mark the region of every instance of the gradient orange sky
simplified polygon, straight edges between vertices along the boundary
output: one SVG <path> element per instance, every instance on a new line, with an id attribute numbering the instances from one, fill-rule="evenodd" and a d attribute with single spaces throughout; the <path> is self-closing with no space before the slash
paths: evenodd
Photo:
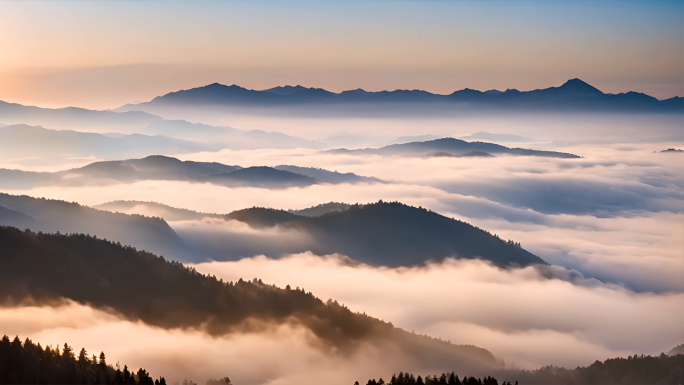
<path id="1" fill-rule="evenodd" d="M 0 2 L 0 100 L 51 107 L 74 106 L 103 109 L 147 100 L 170 91 L 218 82 L 260 89 L 286 84 L 325 88 L 334 91 L 358 88 L 369 90 L 417 88 L 443 94 L 467 87 L 481 90 L 515 88 L 523 90 L 559 85 L 569 78 L 579 77 L 606 92 L 640 91 L 661 98 L 684 95 L 684 1 L 659 1 L 546 2 L 533 1 L 405 1 L 175 2 L 139 1 L 81 2 Z"/>

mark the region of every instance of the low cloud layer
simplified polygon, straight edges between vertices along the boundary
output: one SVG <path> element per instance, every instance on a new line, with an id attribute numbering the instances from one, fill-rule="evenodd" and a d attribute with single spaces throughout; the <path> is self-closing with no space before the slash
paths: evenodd
<path id="1" fill-rule="evenodd" d="M 276 165 L 282 162 L 374 176 L 395 182 L 386 184 L 324 185 L 276 190 L 257 188 L 228 188 L 200 183 L 149 181 L 113 185 L 106 189 L 94 186 L 85 187 L 39 188 L 11 192 L 75 201 L 92 205 L 119 199 L 162 202 L 171 206 L 206 212 L 223 213 L 254 206 L 288 209 L 299 209 L 326 202 L 370 203 L 381 199 L 425 207 L 445 215 L 463 220 L 516 242 L 548 262 L 579 270 L 585 275 L 624 285 L 636 291 L 684 291 L 684 283 L 681 279 L 681 251 L 684 247 L 684 235 L 679 229 L 684 216 L 681 212 L 684 169 L 678 160 L 679 154 L 654 154 L 655 144 L 631 144 L 627 145 L 585 145 L 572 150 L 586 158 L 561 160 L 520 157 L 502 157 L 482 160 L 464 159 L 414 159 L 320 155 L 308 150 L 250 151 L 226 151 L 213 154 L 195 154 L 187 159 L 251 165 Z M 235 243 L 234 249 L 245 249 L 244 256 L 250 256 L 250 243 L 268 241 L 276 250 L 278 238 L 265 233 L 243 237 L 234 229 L 218 226 L 171 223 L 180 232 L 187 231 L 219 252 L 225 243 L 210 239 L 208 234 L 223 234 L 223 240 Z M 301 251 L 307 239 L 292 248 L 282 243 L 284 253 Z M 449 185 L 462 193 L 450 192 Z"/>
<path id="2" fill-rule="evenodd" d="M 77 350 L 84 346 L 90 355 L 104 351 L 110 364 L 120 363 L 128 365 L 130 369 L 145 368 L 155 377 L 164 376 L 170 385 L 187 379 L 203 385 L 207 379 L 229 377 L 235 385 L 287 385 L 291 384 L 314 385 L 318 384 L 345 385 L 371 377 L 386 376 L 403 371 L 431 373 L 446 369 L 416 360 L 391 346 L 380 346 L 367 343 L 361 344 L 351 354 L 322 348 L 323 343 L 305 328 L 291 324 L 273 325 L 255 332 L 238 333 L 215 337 L 199 331 L 179 330 L 167 330 L 124 320 L 98 310 L 68 301 L 64 306 L 0 308 L 0 322 L 3 326 L 3 333 L 13 336 L 28 337 L 42 345 L 62 346 L 66 342 Z"/>
<path id="3" fill-rule="evenodd" d="M 511 366 L 530 368 L 551 364 L 570 366 L 587 365 L 597 359 L 637 353 L 659 354 L 684 340 L 680 322 L 684 314 L 680 305 L 684 299 L 683 293 L 660 294 L 632 292 L 617 285 L 604 284 L 559 267 L 552 267 L 550 271 L 541 271 L 535 268 L 504 270 L 479 261 L 464 261 L 448 260 L 441 264 L 431 264 L 424 267 L 391 269 L 348 264 L 338 256 L 319 257 L 306 253 L 278 260 L 257 257 L 234 262 L 215 262 L 196 265 L 197 270 L 228 280 L 257 276 L 276 285 L 296 284 L 324 298 L 334 298 L 354 310 L 367 312 L 405 329 L 428 334 L 457 343 L 473 344 L 487 348 Z M 561 278 L 550 279 L 551 273 Z"/>

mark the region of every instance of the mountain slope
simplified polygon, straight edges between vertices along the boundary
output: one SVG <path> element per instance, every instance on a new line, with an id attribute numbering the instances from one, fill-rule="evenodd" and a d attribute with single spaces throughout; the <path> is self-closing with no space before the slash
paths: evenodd
<path id="1" fill-rule="evenodd" d="M 54 303 L 64 298 L 111 312 L 131 320 L 169 329 L 182 328 L 196 329 L 212 335 L 223 335 L 270 325 L 291 324 L 300 325 L 310 330 L 315 338 L 343 354 L 352 353 L 361 344 L 370 344 L 408 355 L 417 362 L 427 362 L 439 366 L 452 365 L 457 368 L 491 368 L 499 365 L 491 353 L 483 349 L 466 345 L 457 345 L 406 332 L 382 321 L 353 312 L 331 300 L 326 303 L 302 290 L 281 289 L 264 284 L 260 281 L 227 283 L 202 275 L 175 262 L 170 262 L 153 255 L 82 235 L 67 236 L 30 233 L 13 228 L 0 227 L 0 249 L 4 250 L 0 262 L 0 293 L 18 303 L 29 300 L 39 303 Z"/>
<path id="2" fill-rule="evenodd" d="M 370 154 L 388 156 L 420 156 L 424 157 L 437 156 L 489 156 L 493 154 L 500 155 L 533 156 L 564 158 L 579 158 L 579 156 L 567 153 L 551 151 L 542 151 L 519 148 L 511 148 L 492 143 L 482 142 L 468 142 L 463 140 L 452 138 L 442 138 L 433 140 L 421 142 L 414 142 L 390 145 L 375 149 L 369 148 L 356 150 L 338 149 L 324 151 L 329 153 L 344 154 Z"/>
<path id="3" fill-rule="evenodd" d="M 120 242 L 124 244 L 147 250 L 153 250 L 168 257 L 179 258 L 186 257 L 191 253 L 188 248 L 169 225 L 164 220 L 136 215 L 129 215 L 98 210 L 77 204 L 57 200 L 39 199 L 26 196 L 17 196 L 0 193 L 0 205 L 4 210 L 0 211 L 0 224 L 24 228 L 29 228 L 34 231 L 70 233 L 83 233 Z"/>
<path id="4" fill-rule="evenodd" d="M 228 218 L 244 222 L 255 228 L 268 228 L 278 226 L 297 229 L 311 235 L 319 244 L 319 249 L 312 251 L 320 253 L 341 253 L 353 259 L 370 264 L 388 266 L 408 266 L 419 265 L 429 260 L 440 260 L 447 257 L 468 258 L 480 258 L 502 266 L 526 266 L 532 264 L 546 264 L 543 260 L 510 241 L 505 241 L 485 231 L 463 222 L 451 219 L 430 211 L 397 203 L 379 203 L 364 205 L 354 205 L 343 211 L 331 211 L 323 215 L 311 217 L 303 216 L 280 210 L 254 208 L 236 211 L 227 215 Z"/>

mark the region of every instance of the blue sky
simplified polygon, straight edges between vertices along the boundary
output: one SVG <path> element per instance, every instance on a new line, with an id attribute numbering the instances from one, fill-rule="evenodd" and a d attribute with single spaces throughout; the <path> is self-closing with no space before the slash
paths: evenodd
<path id="1" fill-rule="evenodd" d="M 359 87 L 369 89 L 420 88 L 443 93 L 466 87 L 482 89 L 505 88 L 532 89 L 556 84 L 577 76 L 608 92 L 643 91 L 661 98 L 684 94 L 684 1 L 527 1 L 200 1 L 196 2 L 128 1 L 85 2 L 75 1 L 0 2 L 0 11 L 4 20 L 0 27 L 0 79 L 8 83 L 0 87 L 0 99 L 30 99 L 33 94 L 53 98 L 60 83 L 107 85 L 107 78 L 120 78 L 135 99 L 166 91 L 215 81 L 240 84 L 255 89 L 288 83 L 322 87 L 337 91 Z M 88 93 L 76 86 L 71 95 Z"/>

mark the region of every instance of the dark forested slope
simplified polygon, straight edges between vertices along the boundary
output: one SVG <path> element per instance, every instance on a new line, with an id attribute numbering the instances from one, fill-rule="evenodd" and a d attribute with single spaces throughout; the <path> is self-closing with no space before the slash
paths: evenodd
<path id="1" fill-rule="evenodd" d="M 139 215 L 130 215 L 98 210 L 70 202 L 25 196 L 18 196 L 0 193 L 0 225 L 28 228 L 34 231 L 70 233 L 83 233 L 113 240 L 142 249 L 153 250 L 168 257 L 181 257 L 187 255 L 189 251 L 186 246 L 173 229 L 163 220 L 159 218 L 146 217 Z"/>
<path id="2" fill-rule="evenodd" d="M 254 227 L 272 227 L 277 225 L 297 228 L 309 233 L 319 242 L 321 249 L 316 252 L 342 253 L 356 260 L 377 265 L 394 266 L 408 266 L 421 264 L 431 259 L 442 259 L 446 257 L 471 258 L 478 258 L 490 261 L 498 265 L 523 266 L 534 264 L 546 264 L 543 260 L 520 247 L 520 245 L 510 241 L 505 241 L 494 235 L 464 222 L 449 218 L 425 209 L 413 207 L 396 202 L 388 203 L 379 202 L 374 204 L 354 205 L 343 211 L 332 211 L 322 215 L 313 217 L 300 215 L 285 211 L 261 208 L 254 208 L 237 211 L 228 214 L 228 218 L 245 222 Z"/>
<path id="3" fill-rule="evenodd" d="M 355 313 L 333 301 L 324 302 L 303 290 L 282 289 L 264 284 L 259 281 L 227 283 L 143 251 L 82 235 L 62 235 L 38 234 L 9 227 L 0 227 L 0 296 L 17 303 L 30 299 L 39 303 L 54 303 L 64 298 L 101 309 L 114 312 L 130 320 L 139 320 L 151 325 L 167 328 L 195 328 L 216 335 L 240 331 L 247 327 L 274 325 L 285 323 L 301 325 L 309 329 L 324 343 L 342 351 L 351 351 L 362 343 L 369 343 L 410 356 L 415 360 L 443 366 L 486 369 L 499 365 L 490 352 L 473 346 L 457 345 L 407 332 L 372 317 Z"/>

